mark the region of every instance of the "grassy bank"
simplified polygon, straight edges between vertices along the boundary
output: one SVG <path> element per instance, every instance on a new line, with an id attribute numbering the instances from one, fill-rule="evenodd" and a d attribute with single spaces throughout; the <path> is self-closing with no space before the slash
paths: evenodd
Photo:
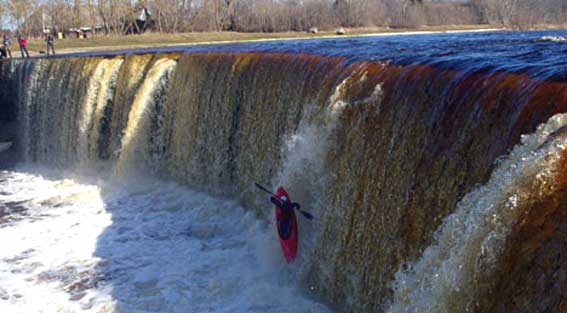
<path id="1" fill-rule="evenodd" d="M 109 36 L 102 35 L 87 39 L 69 38 L 55 41 L 55 48 L 57 53 L 61 54 L 68 53 L 94 51 L 102 50 L 103 51 L 128 48 L 155 47 L 165 46 L 234 41 L 265 40 L 276 39 L 311 38 L 317 38 L 335 36 L 335 31 L 321 31 L 315 34 L 304 32 L 260 33 L 216 32 L 201 32 L 170 34 L 161 33 L 147 33 L 140 35 L 116 36 L 109 35 Z M 465 25 L 461 26 L 426 27 L 414 29 L 365 28 L 346 29 L 346 36 L 351 36 L 381 33 L 398 33 L 416 31 L 457 31 L 474 30 L 492 28 L 488 25 Z M 30 39 L 28 45 L 28 50 L 32 56 L 42 55 L 38 52 L 46 50 L 45 42 L 39 39 Z M 15 58 L 20 55 L 15 38 L 12 46 L 12 50 Z"/>

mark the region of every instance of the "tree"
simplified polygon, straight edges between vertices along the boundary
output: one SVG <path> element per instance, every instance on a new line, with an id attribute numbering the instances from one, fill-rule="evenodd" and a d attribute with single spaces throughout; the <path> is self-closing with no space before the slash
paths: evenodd
<path id="1" fill-rule="evenodd" d="M 33 10 L 36 6 L 36 1 L 32 0 L 5 0 L 5 7 L 9 17 L 12 23 L 16 25 L 17 29 L 24 33 L 25 35 L 29 35 L 30 31 L 25 22 L 27 18 L 33 14 Z"/>
<path id="2" fill-rule="evenodd" d="M 471 0 L 467 2 L 455 1 L 391 0 L 0 0 L 0 10 L 20 32 L 27 34 L 40 33 L 43 21 L 55 30 L 65 30 L 90 25 L 94 31 L 100 25 L 106 33 L 121 34 L 139 32 L 137 20 L 143 7 L 150 11 L 155 26 L 151 29 L 161 32 L 212 31 L 257 31 L 264 32 L 287 31 L 304 31 L 312 27 L 327 29 L 340 26 L 349 27 L 375 26 L 416 27 L 414 26 L 472 23 L 486 23 L 519 27 L 527 27 L 539 23 L 563 23 L 567 17 L 567 0 Z"/>

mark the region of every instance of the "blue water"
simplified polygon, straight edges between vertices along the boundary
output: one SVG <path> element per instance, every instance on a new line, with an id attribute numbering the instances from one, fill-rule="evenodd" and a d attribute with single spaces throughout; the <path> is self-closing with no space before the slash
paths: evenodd
<path id="1" fill-rule="evenodd" d="M 541 41 L 542 36 L 565 36 L 567 31 L 533 31 L 529 32 L 491 31 L 489 32 L 470 32 L 380 36 L 289 40 L 222 44 L 211 44 L 99 52 L 79 53 L 70 56 L 110 55 L 129 53 L 182 52 L 190 53 L 201 52 L 264 52 L 305 53 L 326 56 L 346 57 L 346 62 L 369 60 L 380 61 L 398 65 L 427 64 L 446 69 L 452 69 L 482 71 L 502 71 L 528 74 L 542 78 L 564 80 L 567 67 L 567 42 Z"/>

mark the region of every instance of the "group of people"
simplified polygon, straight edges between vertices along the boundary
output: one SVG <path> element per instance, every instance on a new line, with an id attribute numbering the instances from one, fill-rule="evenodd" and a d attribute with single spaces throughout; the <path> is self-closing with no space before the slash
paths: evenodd
<path id="1" fill-rule="evenodd" d="M 12 58 L 11 45 L 12 42 L 10 36 L 4 34 L 3 36 L 2 49 L 1 53 L 3 57 L 7 57 Z M 21 35 L 17 35 L 18 43 L 22 58 L 29 58 L 30 56 L 27 47 L 27 39 Z M 48 34 L 45 39 L 47 46 L 47 56 L 51 55 L 49 54 L 55 55 L 54 44 L 54 37 L 50 34 Z"/>

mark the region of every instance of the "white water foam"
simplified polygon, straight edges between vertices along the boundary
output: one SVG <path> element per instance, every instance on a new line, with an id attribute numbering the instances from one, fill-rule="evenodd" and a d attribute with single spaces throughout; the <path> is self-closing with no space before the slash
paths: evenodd
<path id="1" fill-rule="evenodd" d="M 16 172 L 0 172 L 0 238 L 4 238 L 0 252 L 0 312 L 232 312 L 331 312 L 325 306 L 306 297 L 290 275 L 290 267 L 284 264 L 271 226 L 242 209 L 235 201 L 217 199 L 171 183 L 152 181 L 129 183 L 103 183 L 104 177 L 84 179 L 57 178 L 49 174 L 43 177 L 21 169 Z"/>
<path id="2" fill-rule="evenodd" d="M 567 36 L 542 36 L 540 39 L 540 41 L 547 41 L 558 42 L 562 42 L 567 41 Z"/>

